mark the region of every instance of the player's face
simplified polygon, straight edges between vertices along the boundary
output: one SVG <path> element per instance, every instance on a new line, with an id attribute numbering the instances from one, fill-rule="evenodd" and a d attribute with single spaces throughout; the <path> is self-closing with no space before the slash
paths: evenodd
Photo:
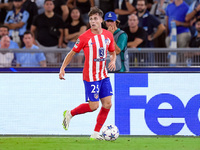
<path id="1" fill-rule="evenodd" d="M 54 3 L 51 1 L 46 1 L 44 5 L 44 8 L 46 12 L 52 12 L 54 8 Z"/>
<path id="2" fill-rule="evenodd" d="M 26 47 L 28 48 L 32 47 L 33 43 L 33 38 L 31 34 L 25 34 L 23 38 L 23 41 Z"/>
<path id="3" fill-rule="evenodd" d="M 100 17 L 98 13 L 96 14 L 95 14 L 89 17 L 89 24 L 90 22 L 91 29 L 96 29 L 94 30 L 101 28 L 101 26 L 102 20 L 103 22 L 101 15 Z"/>
<path id="4" fill-rule="evenodd" d="M 7 33 L 9 33 L 7 28 L 2 27 L 1 29 L 0 27 L 0 37 L 7 35 L 9 34 Z"/>
<path id="5" fill-rule="evenodd" d="M 145 1 L 138 1 L 136 7 L 139 13 L 142 13 L 147 10 L 146 9 Z"/>
<path id="6" fill-rule="evenodd" d="M 136 27 L 136 25 L 137 27 L 139 22 L 137 16 L 133 15 L 131 15 L 130 17 L 129 15 L 128 22 L 128 26 L 132 28 Z"/>
<path id="7" fill-rule="evenodd" d="M 200 21 L 198 21 L 195 26 L 196 26 L 196 30 L 197 30 L 199 34 L 200 32 Z"/>
<path id="8" fill-rule="evenodd" d="M 78 9 L 74 9 L 73 11 L 72 9 L 71 16 L 72 20 L 79 20 L 80 16 L 80 13 Z"/>
<path id="9" fill-rule="evenodd" d="M 3 48 L 8 49 L 10 45 L 10 38 L 6 36 L 7 37 L 3 37 L 1 40 L 0 45 L 1 43 L 1 48 Z"/>

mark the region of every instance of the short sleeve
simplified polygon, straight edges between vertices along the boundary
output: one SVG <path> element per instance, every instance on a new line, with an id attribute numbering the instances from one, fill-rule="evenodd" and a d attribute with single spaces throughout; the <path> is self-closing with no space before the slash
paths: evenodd
<path id="1" fill-rule="evenodd" d="M 84 38 L 80 36 L 77 40 L 73 48 L 71 49 L 75 52 L 78 53 L 82 50 L 80 49 L 83 49 L 84 45 Z"/>
<path id="2" fill-rule="evenodd" d="M 166 16 L 169 16 L 169 11 L 168 13 L 169 4 L 166 8 Z"/>
<path id="3" fill-rule="evenodd" d="M 40 62 L 46 60 L 44 53 L 37 53 L 37 60 Z"/>
<path id="4" fill-rule="evenodd" d="M 32 25 L 37 26 L 37 18 L 40 16 L 38 15 L 36 16 L 34 16 L 32 23 Z"/>
<path id="5" fill-rule="evenodd" d="M 22 22 L 26 23 L 29 18 L 29 13 L 26 11 L 23 12 L 23 17 L 21 21 Z"/>
<path id="6" fill-rule="evenodd" d="M 138 33 L 137 39 L 138 38 L 139 38 L 143 40 L 147 39 L 146 38 L 146 33 L 147 35 L 146 31 L 141 28 Z"/>
<path id="7" fill-rule="evenodd" d="M 151 23 L 153 26 L 154 27 L 158 27 L 161 23 L 155 16 L 151 15 L 149 15 L 149 21 L 151 21 Z"/>
<path id="8" fill-rule="evenodd" d="M 58 20 L 59 28 L 62 29 L 60 28 L 64 29 L 64 22 L 60 16 L 58 16 L 59 19 Z"/>
<path id="9" fill-rule="evenodd" d="M 115 48 L 113 35 L 111 35 L 110 38 L 110 43 L 108 49 L 108 51 L 113 52 L 115 51 Z"/>

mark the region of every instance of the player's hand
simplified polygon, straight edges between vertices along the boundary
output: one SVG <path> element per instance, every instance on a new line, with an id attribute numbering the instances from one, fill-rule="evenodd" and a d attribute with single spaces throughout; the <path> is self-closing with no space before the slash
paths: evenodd
<path id="1" fill-rule="evenodd" d="M 108 64 L 108 69 L 111 71 L 115 71 L 116 69 L 115 63 L 116 62 L 112 61 Z"/>
<path id="2" fill-rule="evenodd" d="M 65 75 L 65 71 L 64 70 L 60 70 L 59 77 L 59 79 L 64 80 L 65 80 L 64 75 Z"/>

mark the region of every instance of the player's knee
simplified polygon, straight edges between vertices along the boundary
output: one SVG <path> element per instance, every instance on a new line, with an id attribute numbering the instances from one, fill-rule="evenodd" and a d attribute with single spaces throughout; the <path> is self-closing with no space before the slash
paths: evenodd
<path id="1" fill-rule="evenodd" d="M 99 105 L 99 103 L 90 103 L 90 107 L 92 111 L 94 111 L 98 109 Z"/>
<path id="2" fill-rule="evenodd" d="M 103 107 L 107 109 L 110 109 L 112 107 L 112 103 L 110 102 L 108 102 L 104 104 Z"/>

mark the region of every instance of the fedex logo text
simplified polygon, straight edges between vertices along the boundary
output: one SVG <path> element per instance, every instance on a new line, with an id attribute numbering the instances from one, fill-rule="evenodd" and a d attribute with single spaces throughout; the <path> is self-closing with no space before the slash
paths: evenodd
<path id="1" fill-rule="evenodd" d="M 131 122 L 130 114 L 130 110 L 135 109 L 144 109 L 144 116 L 145 122 L 149 130 L 158 135 L 174 135 L 179 133 L 182 129 L 185 124 L 189 130 L 195 135 L 200 135 L 200 123 L 198 114 L 200 107 L 200 94 L 195 95 L 190 98 L 185 106 L 179 97 L 173 94 L 169 93 L 159 93 L 152 97 L 147 101 L 147 95 L 130 95 L 129 91 L 130 87 L 148 87 L 148 74 L 115 74 L 115 122 L 119 129 L 120 134 L 124 134 L 129 135 L 130 133 L 130 120 Z M 171 118 L 182 118 L 186 121 L 180 122 L 173 121 L 170 125 L 166 126 L 160 124 L 158 120 L 160 118 L 168 119 Z M 159 106 L 164 103 L 168 103 L 171 107 L 171 109 L 160 109 Z"/>

